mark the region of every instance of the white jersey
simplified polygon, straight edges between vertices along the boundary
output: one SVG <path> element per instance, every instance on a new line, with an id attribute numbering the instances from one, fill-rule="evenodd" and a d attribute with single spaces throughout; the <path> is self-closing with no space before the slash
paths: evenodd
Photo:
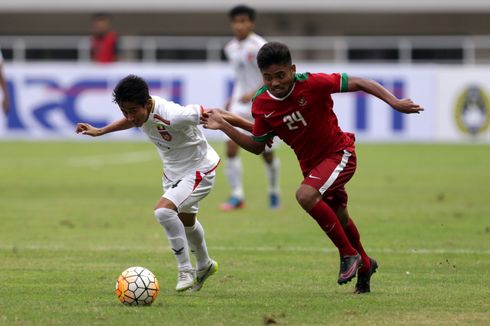
<path id="1" fill-rule="evenodd" d="M 235 76 L 235 81 L 230 103 L 230 111 L 246 118 L 251 118 L 251 103 L 241 103 L 239 100 L 243 95 L 257 91 L 263 84 L 262 77 L 256 61 L 257 54 L 260 49 L 266 42 L 262 37 L 252 32 L 247 38 L 241 41 L 235 38 L 226 44 L 224 50 L 227 58 L 234 70 Z"/>
<path id="2" fill-rule="evenodd" d="M 147 121 L 140 128 L 156 146 L 159 154 L 164 164 L 165 176 L 170 180 L 176 180 L 189 173 L 194 173 L 199 170 L 202 174 L 215 169 L 220 159 L 218 155 L 208 143 L 203 133 L 198 127 L 203 108 L 199 105 L 191 105 L 183 106 L 156 96 L 152 96 L 153 106 Z"/>

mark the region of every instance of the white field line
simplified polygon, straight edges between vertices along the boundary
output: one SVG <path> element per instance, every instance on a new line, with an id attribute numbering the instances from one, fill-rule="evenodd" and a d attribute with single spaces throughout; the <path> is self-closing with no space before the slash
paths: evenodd
<path id="1" fill-rule="evenodd" d="M 96 252 L 125 251 L 148 251 L 148 247 L 138 246 L 88 246 L 84 248 L 72 248 L 62 245 L 23 245 L 19 246 L 2 244 L 4 245 L 0 245 L 0 250 L 11 251 L 33 250 L 64 251 L 79 251 L 83 250 Z M 482 254 L 486 255 L 490 254 L 490 250 L 484 249 L 480 250 L 468 249 L 430 249 L 422 248 L 406 249 L 376 248 L 369 248 L 365 251 L 372 253 L 402 254 L 417 255 L 440 254 Z M 296 247 L 284 247 L 280 246 L 276 247 L 259 247 L 231 246 L 227 247 L 223 246 L 211 246 L 207 248 L 211 251 L 223 251 L 246 252 L 315 252 L 324 253 L 337 252 L 337 248 L 318 248 Z M 170 250 L 169 246 L 155 246 L 154 250 L 159 251 Z"/>
<path id="2" fill-rule="evenodd" d="M 153 160 L 158 160 L 158 154 L 154 151 L 141 151 L 129 152 L 120 154 L 102 155 L 86 156 L 75 158 L 71 158 L 67 160 L 68 164 L 72 166 L 92 166 L 96 167 L 106 165 L 114 165 L 125 164 L 138 163 Z"/>

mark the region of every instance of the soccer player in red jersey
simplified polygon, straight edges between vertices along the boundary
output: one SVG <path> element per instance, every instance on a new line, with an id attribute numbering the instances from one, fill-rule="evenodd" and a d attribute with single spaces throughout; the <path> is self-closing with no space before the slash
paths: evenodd
<path id="1" fill-rule="evenodd" d="M 299 161 L 304 179 L 296 193 L 296 199 L 305 211 L 311 215 L 339 250 L 340 258 L 339 284 L 346 284 L 358 274 L 355 292 L 360 293 L 370 292 L 370 280 L 378 265 L 376 261 L 368 256 L 363 248 L 357 228 L 347 210 L 347 194 L 344 186 L 352 177 L 356 169 L 355 138 L 353 134 L 341 131 L 333 108 L 332 93 L 363 91 L 379 98 L 396 110 L 405 113 L 420 113 L 424 109 L 409 99 L 398 99 L 378 82 L 344 74 L 305 73 L 297 74 L 287 45 L 271 41 L 262 47 L 256 57 L 265 84 L 256 94 L 253 103 L 252 112 L 255 120 L 253 126 L 253 137 L 247 136 L 233 128 L 230 113 L 214 110 L 207 113 L 205 127 L 212 129 L 220 129 L 244 149 L 256 154 L 262 153 L 266 145 L 274 136 L 278 136 L 293 149 Z"/>

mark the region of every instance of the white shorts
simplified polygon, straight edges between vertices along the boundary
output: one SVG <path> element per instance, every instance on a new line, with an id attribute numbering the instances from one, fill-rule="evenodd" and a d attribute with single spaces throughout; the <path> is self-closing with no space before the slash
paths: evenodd
<path id="1" fill-rule="evenodd" d="M 204 173 L 196 170 L 195 173 L 186 175 L 182 178 L 178 180 L 168 180 L 164 174 L 163 179 L 163 189 L 164 193 L 162 197 L 166 198 L 174 203 L 179 213 L 198 213 L 199 201 L 209 194 L 213 186 L 215 179 L 215 170 L 207 173 Z"/>

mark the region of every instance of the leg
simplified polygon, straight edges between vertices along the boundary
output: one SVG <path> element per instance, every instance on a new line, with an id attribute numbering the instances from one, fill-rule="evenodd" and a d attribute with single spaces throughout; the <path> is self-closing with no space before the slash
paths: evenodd
<path id="1" fill-rule="evenodd" d="M 338 283 L 343 284 L 347 283 L 356 275 L 357 271 L 361 264 L 361 257 L 357 252 L 350 242 L 335 212 L 322 198 L 329 196 L 330 193 L 335 193 L 337 189 L 343 188 L 345 183 L 351 178 L 355 170 L 355 154 L 348 151 L 343 151 L 334 154 L 326 159 L 306 174 L 302 184 L 297 193 L 297 199 L 305 210 L 316 220 L 338 249 L 341 257 Z"/>
<path id="2" fill-rule="evenodd" d="M 338 207 L 336 210 L 336 214 L 342 225 L 347 236 L 349 240 L 352 245 L 362 257 L 362 265 L 358 272 L 362 273 L 366 272 L 370 270 L 370 258 L 366 253 L 363 247 L 360 239 L 360 235 L 356 226 L 354 222 L 350 216 L 348 212 L 347 207 Z"/>
<path id="3" fill-rule="evenodd" d="M 296 194 L 297 199 L 301 206 L 313 217 L 339 250 L 340 258 L 340 263 L 338 284 L 345 284 L 355 277 L 358 269 L 361 263 L 361 257 L 352 246 L 349 242 L 343 229 L 337 217 L 334 212 L 325 202 L 321 200 L 321 195 L 317 190 L 308 185 L 302 184 Z"/>
<path id="4" fill-rule="evenodd" d="M 266 165 L 266 172 L 268 181 L 269 201 L 269 207 L 272 209 L 276 209 L 280 207 L 279 186 L 279 169 L 280 163 L 278 158 L 274 154 L 273 150 L 266 150 L 262 155 L 263 158 Z"/>
<path id="5" fill-rule="evenodd" d="M 345 231 L 350 241 L 356 250 L 358 251 L 362 258 L 362 265 L 358 272 L 358 276 L 354 292 L 359 294 L 364 293 L 370 292 L 370 281 L 371 277 L 376 271 L 378 267 L 378 262 L 374 259 L 369 257 L 364 250 L 364 249 L 360 240 L 360 235 L 354 222 L 350 216 L 346 207 L 337 207 L 336 213 L 339 218 L 342 222 Z"/>
<path id="6" fill-rule="evenodd" d="M 231 189 L 231 195 L 227 202 L 220 205 L 220 210 L 227 211 L 237 209 L 243 207 L 243 202 L 244 194 L 242 182 L 242 165 L 240 157 L 238 156 L 239 150 L 239 146 L 231 140 L 226 141 L 226 153 L 227 157 L 226 168 L 226 173 L 227 179 Z"/>
<path id="7" fill-rule="evenodd" d="M 357 253 L 350 243 L 335 213 L 326 203 L 321 200 L 321 194 L 314 188 L 306 184 L 302 184 L 296 193 L 296 198 L 301 207 L 306 211 L 314 218 L 322 229 L 337 247 L 341 256 L 350 255 L 350 256 L 358 254 Z"/>
<path id="8" fill-rule="evenodd" d="M 200 222 L 196 218 L 196 213 L 179 213 L 179 217 L 183 224 L 185 228 L 186 237 L 190 247 L 191 251 L 195 255 L 197 264 L 197 270 L 202 269 L 208 266 L 211 260 L 209 256 L 204 235 L 204 230 Z"/>
<path id="9" fill-rule="evenodd" d="M 192 288 L 192 291 L 199 291 L 207 279 L 218 271 L 218 263 L 209 257 L 208 251 L 206 243 L 204 229 L 199 221 L 196 217 L 198 210 L 200 200 L 204 198 L 211 191 L 215 178 L 215 172 L 208 174 L 201 174 L 202 178 L 190 196 L 183 201 L 180 207 L 179 217 L 182 221 L 185 227 L 185 232 L 191 251 L 194 255 L 197 263 L 196 274 L 196 282 Z"/>
<path id="10" fill-rule="evenodd" d="M 177 207 L 172 201 L 164 197 L 162 197 L 157 203 L 154 212 L 156 218 L 165 229 L 170 246 L 176 258 L 179 273 L 178 276 L 178 282 L 176 288 L 177 291 L 183 291 L 188 289 L 194 285 L 194 280 L 192 270 L 192 266 L 190 260 L 187 241 L 184 226 L 177 213 Z"/>

